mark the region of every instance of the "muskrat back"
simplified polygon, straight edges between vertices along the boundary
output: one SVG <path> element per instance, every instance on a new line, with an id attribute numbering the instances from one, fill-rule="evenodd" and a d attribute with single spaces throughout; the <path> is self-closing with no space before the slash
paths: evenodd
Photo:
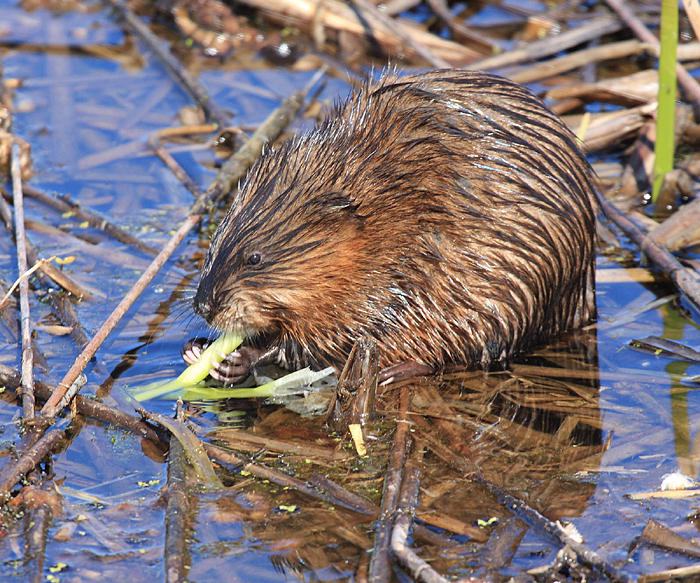
<path id="1" fill-rule="evenodd" d="M 281 348 L 290 364 L 342 364 L 354 342 L 363 335 L 376 339 L 382 367 L 410 360 L 438 369 L 448 362 L 485 368 L 594 317 L 594 201 L 592 172 L 572 133 L 526 88 L 488 73 L 445 70 L 407 77 L 386 77 L 355 92 L 315 129 L 266 151 L 250 172 L 213 237 L 194 302 L 195 310 L 219 331 L 243 331 L 247 337 Z"/>

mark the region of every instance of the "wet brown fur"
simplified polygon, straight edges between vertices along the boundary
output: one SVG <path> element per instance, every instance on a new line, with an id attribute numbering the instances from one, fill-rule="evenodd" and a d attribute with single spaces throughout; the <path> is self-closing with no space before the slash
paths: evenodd
<path id="1" fill-rule="evenodd" d="M 403 78 L 387 77 L 353 95 L 314 130 L 265 153 L 249 174 L 213 238 L 194 303 L 196 311 L 218 330 L 239 330 L 281 348 L 294 366 L 307 363 L 342 365 L 354 341 L 363 334 L 377 339 L 382 366 L 411 360 L 438 368 L 449 362 L 474 367 L 488 367 L 565 330 L 582 325 L 594 316 L 594 211 L 592 173 L 568 128 L 525 88 L 490 74 L 461 71 L 439 71 Z"/>

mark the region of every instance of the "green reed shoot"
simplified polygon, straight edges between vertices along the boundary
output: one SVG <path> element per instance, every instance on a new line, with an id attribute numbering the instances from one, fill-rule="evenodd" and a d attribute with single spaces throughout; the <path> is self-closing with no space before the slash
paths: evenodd
<path id="1" fill-rule="evenodd" d="M 678 8 L 676 0 L 662 0 L 659 71 L 658 104 L 655 150 L 655 158 L 652 199 L 656 202 L 665 174 L 673 169 L 674 161 L 674 137 L 675 115 L 676 81 L 676 51 L 678 36 Z"/>

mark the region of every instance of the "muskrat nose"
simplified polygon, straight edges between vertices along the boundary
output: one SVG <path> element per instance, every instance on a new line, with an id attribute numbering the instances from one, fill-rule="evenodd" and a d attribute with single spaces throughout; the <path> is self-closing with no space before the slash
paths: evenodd
<path id="1" fill-rule="evenodd" d="M 193 304 L 194 311 L 201 316 L 208 322 L 210 321 L 210 318 L 213 314 L 213 307 L 212 302 L 196 297 L 195 298 Z"/>

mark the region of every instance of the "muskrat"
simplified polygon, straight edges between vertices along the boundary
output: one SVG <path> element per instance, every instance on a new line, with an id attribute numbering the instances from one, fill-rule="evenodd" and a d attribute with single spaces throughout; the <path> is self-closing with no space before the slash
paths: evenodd
<path id="1" fill-rule="evenodd" d="M 354 342 L 362 336 L 376 340 L 381 367 L 410 361 L 435 371 L 450 363 L 472 368 L 491 367 L 561 332 L 581 325 L 594 318 L 594 181 L 591 168 L 565 124 L 526 88 L 497 76 L 481 72 L 440 70 L 406 77 L 386 76 L 354 93 L 313 130 L 266 151 L 249 172 L 212 239 L 194 301 L 194 310 L 218 331 L 243 331 L 251 346 L 277 347 L 289 366 L 343 364 Z M 235 376 L 243 372 L 250 356 L 240 349 L 228 359 Z"/>

